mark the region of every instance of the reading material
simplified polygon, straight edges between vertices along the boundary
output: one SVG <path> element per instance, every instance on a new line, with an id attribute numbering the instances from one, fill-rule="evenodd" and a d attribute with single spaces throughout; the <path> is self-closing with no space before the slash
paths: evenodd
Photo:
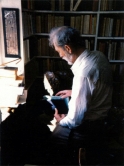
<path id="1" fill-rule="evenodd" d="M 56 108 L 58 110 L 59 114 L 67 114 L 68 110 L 68 106 L 69 98 L 68 97 L 66 98 L 62 98 L 59 96 L 53 96 L 45 95 L 44 98 L 45 99 L 50 103 L 51 103 L 54 109 Z"/>

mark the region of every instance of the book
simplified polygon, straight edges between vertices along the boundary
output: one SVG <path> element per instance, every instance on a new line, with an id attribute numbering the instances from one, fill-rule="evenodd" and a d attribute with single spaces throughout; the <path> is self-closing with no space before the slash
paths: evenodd
<path id="1" fill-rule="evenodd" d="M 36 33 L 41 33 L 41 17 L 43 16 L 37 15 L 36 18 Z"/>
<path id="2" fill-rule="evenodd" d="M 77 0 L 77 1 L 73 9 L 73 11 L 76 11 L 78 7 L 82 0 Z"/>
<path id="3" fill-rule="evenodd" d="M 58 26 L 63 26 L 64 24 L 64 16 L 59 16 L 58 19 L 57 24 L 58 22 Z"/>
<path id="4" fill-rule="evenodd" d="M 85 39 L 85 46 L 88 50 L 89 47 L 88 46 L 88 39 Z"/>
<path id="5" fill-rule="evenodd" d="M 98 9 L 98 0 L 93 0 L 92 9 L 92 11 L 97 11 Z"/>
<path id="6" fill-rule="evenodd" d="M 111 60 L 112 60 L 112 56 L 111 58 L 112 54 L 112 44 L 110 39 L 108 46 L 108 59 Z"/>
<path id="7" fill-rule="evenodd" d="M 55 0 L 51 0 L 51 10 L 54 11 L 55 9 Z"/>
<path id="8" fill-rule="evenodd" d="M 73 0 L 70 0 L 70 11 L 74 10 L 73 9 Z"/>
<path id="9" fill-rule="evenodd" d="M 76 17 L 72 16 L 70 18 L 70 23 L 71 27 L 73 27 L 74 29 L 75 25 L 75 18 Z"/>
<path id="10" fill-rule="evenodd" d="M 113 42 L 113 47 L 114 49 L 113 54 L 113 58 L 111 59 L 115 60 L 117 48 L 117 42 Z"/>
<path id="11" fill-rule="evenodd" d="M 106 45 L 105 42 L 99 42 L 98 46 L 99 44 L 98 50 L 104 53 L 105 55 L 105 49 Z"/>
<path id="12" fill-rule="evenodd" d="M 110 18 L 109 31 L 109 32 L 108 36 L 111 37 L 112 35 L 113 29 L 113 25 L 114 19 L 112 18 Z"/>
<path id="13" fill-rule="evenodd" d="M 90 15 L 84 15 L 84 19 L 83 30 L 83 34 L 89 34 L 89 27 L 90 23 L 89 25 L 90 18 Z"/>
<path id="14" fill-rule="evenodd" d="M 53 109 L 57 108 L 55 109 L 57 109 L 59 114 L 67 114 L 68 112 L 68 106 L 69 98 L 68 97 L 66 98 L 62 98 L 59 96 L 52 96 L 46 95 L 42 97 L 45 99 L 50 103 L 51 103 Z"/>
<path id="15" fill-rule="evenodd" d="M 100 36 L 104 37 L 105 35 L 105 30 L 106 22 L 107 18 L 105 17 L 101 18 L 102 22 L 101 20 L 100 27 Z"/>
<path id="16" fill-rule="evenodd" d="M 48 14 L 48 32 L 51 30 L 52 26 L 52 21 L 51 18 L 52 20 L 52 15 L 50 14 Z"/>
<path id="17" fill-rule="evenodd" d="M 120 42 L 120 60 L 124 60 L 124 42 Z"/>
<path id="18" fill-rule="evenodd" d="M 117 38 L 119 36 L 120 24 L 120 19 L 117 19 L 116 22 L 115 35 Z"/>
<path id="19" fill-rule="evenodd" d="M 81 16 L 79 15 L 77 16 L 75 16 L 75 28 L 80 31 L 81 23 L 80 25 L 81 21 Z"/>
<path id="20" fill-rule="evenodd" d="M 84 19 L 84 15 L 81 15 L 81 19 L 80 26 L 80 31 L 82 35 L 83 32 L 83 27 Z"/>
<path id="21" fill-rule="evenodd" d="M 109 33 L 110 21 L 111 18 L 107 17 L 109 18 L 106 18 L 105 31 L 105 32 L 104 36 L 107 37 L 109 36 Z"/>
<path id="22" fill-rule="evenodd" d="M 124 26 L 124 18 L 122 18 L 121 21 L 120 31 L 120 35 L 118 36 L 123 37 L 124 35 L 124 30 L 123 32 Z"/>
<path id="23" fill-rule="evenodd" d="M 64 11 L 64 0 L 60 0 L 58 1 L 59 5 L 59 11 Z"/>
<path id="24" fill-rule="evenodd" d="M 65 0 L 61 0 L 61 10 L 64 11 L 65 9 Z"/>
<path id="25" fill-rule="evenodd" d="M 96 16 L 92 16 L 91 14 L 91 16 L 90 20 L 91 18 L 90 23 L 90 34 L 96 34 L 96 24 L 97 20 Z"/>
<path id="26" fill-rule="evenodd" d="M 58 18 L 60 17 L 56 16 L 55 17 L 55 27 L 59 26 L 58 25 Z"/>
<path id="27" fill-rule="evenodd" d="M 6 85 L 9 86 L 16 86 L 17 87 L 23 84 L 23 79 L 25 78 L 19 78 L 19 76 L 17 76 L 16 81 L 14 78 L 10 77 L 4 77 L 0 76 L 0 86 Z"/>
<path id="28" fill-rule="evenodd" d="M 30 51 L 29 47 L 30 49 L 29 43 L 29 39 L 27 39 L 23 41 L 23 45 L 24 47 L 23 51 L 24 57 L 24 63 L 27 63 L 30 59 Z"/>
<path id="29" fill-rule="evenodd" d="M 4 66 L 6 67 L 0 68 L 0 77 L 8 77 L 16 79 L 17 75 L 18 68 L 16 67 L 10 67 Z"/>

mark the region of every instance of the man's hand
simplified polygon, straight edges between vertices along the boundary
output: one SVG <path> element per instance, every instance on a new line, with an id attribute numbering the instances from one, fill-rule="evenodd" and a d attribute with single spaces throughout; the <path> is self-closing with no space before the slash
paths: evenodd
<path id="1" fill-rule="evenodd" d="M 62 98 L 71 97 L 72 90 L 62 90 L 64 91 L 60 91 L 55 95 L 57 96 L 61 96 Z"/>
<path id="2" fill-rule="evenodd" d="M 63 114 L 58 114 L 58 110 L 56 109 L 55 108 L 55 112 L 54 116 L 57 122 L 61 122 L 59 121 L 61 120 L 67 115 Z"/>

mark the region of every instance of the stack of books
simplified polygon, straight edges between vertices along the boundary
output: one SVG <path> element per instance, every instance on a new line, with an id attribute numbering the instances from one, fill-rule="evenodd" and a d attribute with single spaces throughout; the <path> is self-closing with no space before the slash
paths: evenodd
<path id="1" fill-rule="evenodd" d="M 3 107 L 17 107 L 18 105 L 19 96 L 22 95 L 23 95 L 24 87 L 22 86 L 23 80 L 23 76 L 18 76 L 17 74 L 18 68 L 16 67 L 7 67 L 1 66 L 0 69 L 0 108 Z"/>

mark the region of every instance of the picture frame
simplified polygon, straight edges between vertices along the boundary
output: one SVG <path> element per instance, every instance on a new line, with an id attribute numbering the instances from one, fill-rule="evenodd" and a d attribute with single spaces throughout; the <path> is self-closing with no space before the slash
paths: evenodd
<path id="1" fill-rule="evenodd" d="M 17 8 L 2 8 L 2 14 L 3 26 L 4 42 L 5 54 L 5 58 L 21 58 L 20 49 L 20 33 L 19 16 L 19 9 Z"/>

